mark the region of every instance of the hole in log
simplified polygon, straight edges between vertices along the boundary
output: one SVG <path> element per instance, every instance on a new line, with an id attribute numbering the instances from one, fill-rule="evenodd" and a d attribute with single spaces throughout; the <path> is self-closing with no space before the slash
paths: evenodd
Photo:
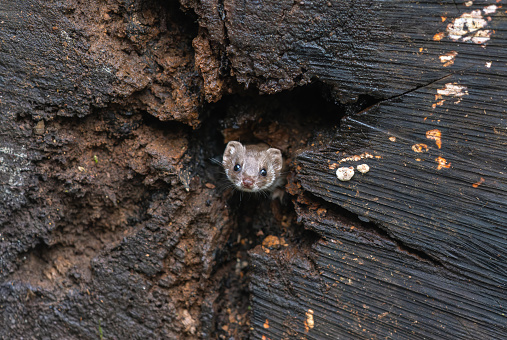
<path id="1" fill-rule="evenodd" d="M 202 175 L 206 182 L 216 184 L 216 191 L 226 202 L 234 221 L 232 230 L 228 242 L 217 250 L 215 258 L 216 263 L 213 278 L 221 282 L 219 288 L 213 309 L 215 313 L 206 324 L 207 333 L 216 336 L 230 336 L 234 334 L 249 334 L 250 298 L 249 284 L 251 272 L 251 252 L 261 251 L 265 253 L 276 252 L 291 247 L 301 254 L 307 254 L 313 245 L 320 237 L 318 233 L 304 228 L 298 220 L 292 200 L 296 198 L 286 193 L 284 199 L 280 200 L 261 195 L 234 191 L 220 166 L 210 162 L 208 158 L 213 158 L 219 162 L 227 141 L 236 140 L 245 144 L 256 143 L 266 143 L 281 150 L 286 161 L 288 176 L 288 187 L 297 185 L 294 175 L 294 158 L 302 149 L 323 147 L 338 135 L 340 121 L 344 115 L 358 112 L 374 103 L 374 99 L 368 96 L 360 97 L 357 102 L 349 105 L 334 103 L 331 89 L 324 84 L 316 83 L 292 91 L 268 96 L 259 95 L 252 89 L 233 95 L 223 97 L 219 102 L 208 106 L 203 114 L 206 118 L 200 128 L 193 135 L 191 144 L 198 145 L 191 150 L 197 162 L 195 169 Z M 243 321 L 235 324 L 228 322 L 232 316 Z M 343 209 L 340 214 L 351 215 Z"/>

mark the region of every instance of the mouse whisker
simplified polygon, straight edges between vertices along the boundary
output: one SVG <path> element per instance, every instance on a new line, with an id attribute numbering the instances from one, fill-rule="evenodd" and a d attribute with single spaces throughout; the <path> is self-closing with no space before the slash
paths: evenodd
<path id="1" fill-rule="evenodd" d="M 222 167 L 223 167 L 222 161 L 216 158 L 210 158 L 209 160 L 213 163 Z"/>

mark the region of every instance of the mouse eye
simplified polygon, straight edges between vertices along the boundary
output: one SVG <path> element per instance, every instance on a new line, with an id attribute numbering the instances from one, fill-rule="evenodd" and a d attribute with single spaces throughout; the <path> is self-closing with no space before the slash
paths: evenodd
<path id="1" fill-rule="evenodd" d="M 261 169 L 259 173 L 260 173 L 260 175 L 264 177 L 267 176 L 267 172 L 266 169 Z"/>
<path id="2" fill-rule="evenodd" d="M 241 170 L 241 166 L 238 164 L 236 164 L 233 169 L 237 172 Z"/>

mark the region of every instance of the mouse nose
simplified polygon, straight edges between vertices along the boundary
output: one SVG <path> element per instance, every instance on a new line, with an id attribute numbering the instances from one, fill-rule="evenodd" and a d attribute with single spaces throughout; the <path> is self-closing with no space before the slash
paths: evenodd
<path id="1" fill-rule="evenodd" d="M 253 186 L 254 182 L 252 178 L 246 177 L 242 180 L 243 187 L 247 188 L 251 188 Z"/>

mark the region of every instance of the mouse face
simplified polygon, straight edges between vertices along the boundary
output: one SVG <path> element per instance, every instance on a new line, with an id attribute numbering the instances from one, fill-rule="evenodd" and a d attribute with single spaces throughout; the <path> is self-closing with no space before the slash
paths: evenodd
<path id="1" fill-rule="evenodd" d="M 243 146 L 240 142 L 232 141 L 228 143 L 224 153 L 222 163 L 228 178 L 238 190 L 249 192 L 268 191 L 272 191 L 276 185 L 277 181 L 281 174 L 283 162 L 280 150 L 263 145 L 251 145 Z"/>

